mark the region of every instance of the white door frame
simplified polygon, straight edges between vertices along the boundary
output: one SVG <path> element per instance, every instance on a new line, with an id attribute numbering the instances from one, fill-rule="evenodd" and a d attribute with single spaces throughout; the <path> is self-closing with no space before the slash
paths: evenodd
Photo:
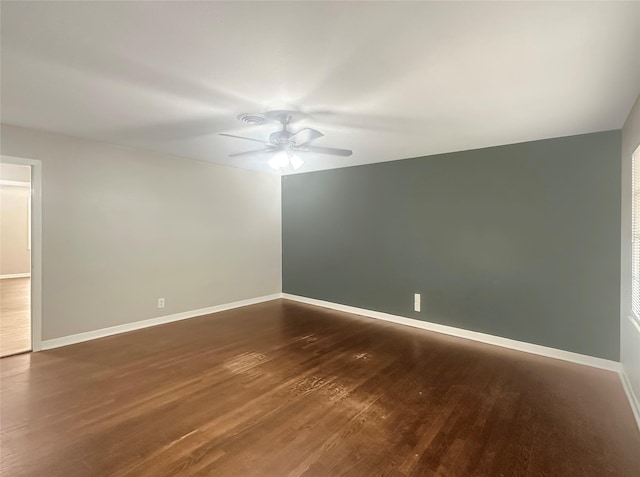
<path id="1" fill-rule="evenodd" d="M 33 351 L 40 351 L 42 348 L 42 268 L 42 196 L 41 192 L 42 178 L 42 170 L 41 161 L 37 160 L 18 157 L 2 155 L 0 158 L 0 162 L 11 164 L 29 166 L 31 169 L 31 335 L 31 345 Z"/>

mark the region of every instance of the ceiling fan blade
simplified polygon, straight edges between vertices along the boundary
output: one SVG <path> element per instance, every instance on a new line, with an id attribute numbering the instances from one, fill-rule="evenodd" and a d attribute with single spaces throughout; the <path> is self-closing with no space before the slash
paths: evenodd
<path id="1" fill-rule="evenodd" d="M 274 147 L 272 148 L 265 148 L 261 149 L 242 152 L 230 154 L 229 153 L 228 157 L 236 157 L 240 156 L 256 154 L 260 153 L 271 152 L 272 152 L 278 149 Z"/>
<path id="2" fill-rule="evenodd" d="M 239 136 L 225 133 L 219 133 L 219 135 L 234 138 L 247 140 L 260 143 L 266 145 L 270 145 L 271 143 L 262 140 L 246 137 Z"/>
<path id="3" fill-rule="evenodd" d="M 293 141 L 297 146 L 301 146 L 307 144 L 312 141 L 319 138 L 324 136 L 324 134 L 317 130 L 310 128 L 304 128 L 289 137 L 289 141 Z"/>
<path id="4" fill-rule="evenodd" d="M 352 150 L 333 148 L 328 147 L 310 146 L 303 146 L 295 148 L 296 149 L 303 152 L 310 152 L 314 153 L 335 155 L 347 157 L 352 155 Z"/>

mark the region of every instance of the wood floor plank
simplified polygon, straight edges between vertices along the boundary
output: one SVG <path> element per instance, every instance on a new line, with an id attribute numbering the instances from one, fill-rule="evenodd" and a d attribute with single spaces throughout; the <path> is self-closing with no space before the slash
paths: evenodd
<path id="1" fill-rule="evenodd" d="M 8 278 L 0 279 L 0 357 L 31 351 L 31 344 L 30 285 L 30 277 L 22 277 L 20 278 Z"/>
<path id="2" fill-rule="evenodd" d="M 0 359 L 0 475 L 13 477 L 58 476 L 96 477 L 219 476 L 335 477 L 484 476 L 640 476 L 640 435 L 617 374 L 284 300 L 270 302 L 38 353 Z"/>

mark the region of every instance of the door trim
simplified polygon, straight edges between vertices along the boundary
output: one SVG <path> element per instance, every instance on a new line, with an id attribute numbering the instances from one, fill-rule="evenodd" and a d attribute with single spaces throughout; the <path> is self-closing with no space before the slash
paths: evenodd
<path id="1" fill-rule="evenodd" d="M 11 164 L 29 166 L 31 167 L 31 346 L 33 351 L 40 351 L 42 348 L 42 195 L 41 191 L 42 185 L 42 165 L 40 160 L 30 159 L 20 157 L 1 155 L 0 162 Z"/>

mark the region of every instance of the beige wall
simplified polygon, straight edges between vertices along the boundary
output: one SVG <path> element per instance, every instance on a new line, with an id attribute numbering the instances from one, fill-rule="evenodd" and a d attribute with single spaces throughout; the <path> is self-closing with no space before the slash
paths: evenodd
<path id="1" fill-rule="evenodd" d="M 3 155 L 42 160 L 43 266 L 43 284 L 42 323 L 44 340 L 280 292 L 281 286 L 281 224 L 279 176 L 220 166 L 210 163 L 2 125 L 1 150 Z M 158 297 L 166 297 L 166 308 L 157 309 Z"/>
<path id="2" fill-rule="evenodd" d="M 22 274 L 30 272 L 29 225 L 29 207 L 30 191 L 29 187 L 10 185 L 0 185 L 0 275 Z M 4 180 L 30 182 L 30 168 L 22 166 L 16 166 L 5 164 L 0 164 L 0 179 Z"/>
<path id="3" fill-rule="evenodd" d="M 640 96 L 639 96 L 625 123 L 622 133 L 622 222 L 621 265 L 621 362 L 630 381 L 637 399 L 640 399 L 640 325 L 632 318 L 631 301 L 631 218 L 631 157 L 633 152 L 640 144 Z"/>

